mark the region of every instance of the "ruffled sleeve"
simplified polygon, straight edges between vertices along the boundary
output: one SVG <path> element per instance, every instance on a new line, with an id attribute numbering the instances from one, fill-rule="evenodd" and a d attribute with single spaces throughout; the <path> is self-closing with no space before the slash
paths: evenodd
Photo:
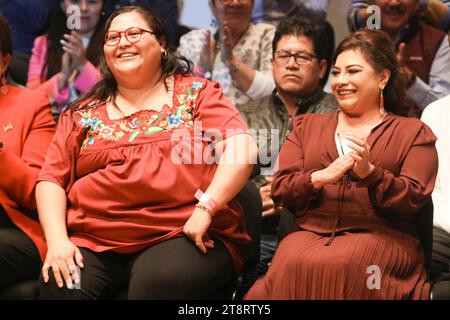
<path id="1" fill-rule="evenodd" d="M 194 111 L 194 120 L 197 125 L 201 125 L 203 131 L 208 131 L 212 133 L 220 133 L 223 138 L 227 138 L 233 135 L 247 133 L 249 128 L 241 117 L 239 112 L 229 99 L 224 94 L 221 86 L 216 82 L 204 81 L 202 90 L 199 93 L 198 101 Z"/>
<path id="2" fill-rule="evenodd" d="M 85 137 L 85 131 L 81 126 L 77 125 L 69 109 L 60 116 L 60 117 L 56 133 L 50 145 L 46 155 L 45 162 L 39 175 L 38 181 L 47 181 L 55 183 L 67 191 L 68 191 L 75 180 L 75 171 L 76 161 L 83 141 Z"/>

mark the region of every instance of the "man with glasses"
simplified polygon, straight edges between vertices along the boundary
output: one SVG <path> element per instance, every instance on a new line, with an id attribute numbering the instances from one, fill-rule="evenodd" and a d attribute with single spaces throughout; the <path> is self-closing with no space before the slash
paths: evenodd
<path id="1" fill-rule="evenodd" d="M 334 97 L 323 92 L 322 87 L 326 81 L 334 48 L 334 34 L 331 25 L 320 16 L 310 12 L 307 17 L 291 18 L 282 22 L 278 25 L 272 45 L 273 49 L 273 55 L 272 62 L 274 79 L 276 87 L 271 96 L 245 104 L 240 110 L 241 114 L 253 132 L 260 149 L 260 173 L 252 179 L 260 191 L 263 202 L 263 222 L 261 248 L 261 261 L 258 267 L 257 276 L 264 274 L 267 270 L 269 264 L 277 245 L 277 234 L 280 217 L 283 221 L 290 218 L 290 214 L 283 209 L 275 207 L 270 195 L 273 165 L 281 147 L 292 128 L 292 118 L 298 115 L 308 113 L 323 113 L 336 110 L 338 105 Z M 263 158 L 267 159 L 266 151 L 270 154 L 271 163 L 263 163 Z M 245 286 L 251 285 L 252 279 L 246 280 Z M 289 225 L 287 221 L 282 225 Z"/>

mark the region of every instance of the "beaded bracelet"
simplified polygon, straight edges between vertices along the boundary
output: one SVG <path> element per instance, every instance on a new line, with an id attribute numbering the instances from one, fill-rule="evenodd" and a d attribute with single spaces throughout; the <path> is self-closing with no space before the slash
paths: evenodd
<path id="1" fill-rule="evenodd" d="M 212 210 L 202 203 L 197 203 L 195 207 L 200 209 L 207 213 L 212 217 L 210 218 L 213 218 L 215 214 Z"/>
<path id="2" fill-rule="evenodd" d="M 203 193 L 199 188 L 194 195 L 197 200 L 199 200 L 199 202 L 205 204 L 212 212 L 216 212 L 219 208 L 219 206 L 215 200 L 207 194 Z"/>

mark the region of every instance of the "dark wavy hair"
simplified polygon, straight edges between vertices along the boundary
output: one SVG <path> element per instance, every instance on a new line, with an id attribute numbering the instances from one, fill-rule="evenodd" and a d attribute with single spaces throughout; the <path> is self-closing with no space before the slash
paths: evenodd
<path id="1" fill-rule="evenodd" d="M 167 88 L 166 78 L 176 74 L 192 74 L 192 62 L 180 54 L 176 47 L 170 45 L 167 32 L 163 24 L 154 12 L 147 8 L 135 6 L 126 6 L 120 8 L 113 12 L 106 22 L 104 36 L 109 29 L 113 20 L 119 15 L 130 12 L 136 12 L 142 16 L 149 26 L 158 40 L 165 40 L 165 47 L 167 54 L 166 58 L 161 59 L 161 67 L 166 87 Z M 117 82 L 107 65 L 102 45 L 99 67 L 102 79 L 88 92 L 70 104 L 69 106 L 73 111 L 82 108 L 81 103 L 86 100 L 93 100 L 98 99 L 104 101 L 109 99 L 114 103 L 117 92 Z"/>
<path id="2" fill-rule="evenodd" d="M 362 29 L 349 35 L 339 44 L 334 54 L 333 61 L 333 66 L 338 56 L 343 52 L 349 50 L 359 50 L 363 55 L 367 61 L 378 74 L 384 70 L 388 69 L 391 73 L 389 80 L 384 90 L 385 108 L 386 110 L 398 115 L 406 116 L 410 115 L 413 107 L 411 100 L 406 95 L 406 80 L 398 63 L 392 40 L 383 31 L 368 29 Z"/>
<path id="3" fill-rule="evenodd" d="M 46 32 L 47 38 L 47 51 L 43 68 L 41 71 L 41 79 L 45 81 L 61 71 L 62 65 L 61 60 L 64 53 L 60 42 L 63 38 L 63 34 L 71 33 L 67 26 L 67 17 L 60 5 L 55 7 L 50 16 L 50 20 L 48 28 Z M 98 66 L 99 64 L 99 58 L 103 41 L 104 26 L 106 19 L 105 15 L 103 11 L 105 7 L 105 2 L 108 0 L 103 0 L 103 4 L 102 13 L 88 45 L 86 49 L 86 57 L 93 65 Z"/>
<path id="4" fill-rule="evenodd" d="M 281 38 L 285 36 L 304 36 L 312 41 L 314 53 L 317 57 L 319 62 L 326 59 L 327 65 L 325 76 L 320 81 L 320 85 L 323 87 L 326 83 L 328 78 L 335 44 L 335 34 L 333 28 L 323 15 L 316 11 L 307 9 L 303 6 L 299 6 L 299 11 L 301 7 L 300 15 L 291 16 L 280 22 L 276 30 L 272 44 L 273 57 L 274 56 Z"/>
<path id="5" fill-rule="evenodd" d="M 8 55 L 12 55 L 12 37 L 11 30 L 7 21 L 4 15 L 0 12 L 0 50 L 2 55 L 4 56 Z M 7 69 L 5 73 L 6 75 L 7 73 Z"/>

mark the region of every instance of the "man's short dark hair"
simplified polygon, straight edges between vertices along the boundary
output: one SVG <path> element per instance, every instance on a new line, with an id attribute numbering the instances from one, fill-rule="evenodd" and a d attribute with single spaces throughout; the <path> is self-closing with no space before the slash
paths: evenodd
<path id="1" fill-rule="evenodd" d="M 334 30 L 330 23 L 325 18 L 323 15 L 311 10 L 304 9 L 301 16 L 292 16 L 287 19 L 280 22 L 276 30 L 272 44 L 273 55 L 275 54 L 278 44 L 282 37 L 287 36 L 304 36 L 312 40 L 314 53 L 317 57 L 319 61 L 323 60 L 327 60 L 327 72 L 321 83 L 322 87 L 326 83 L 331 65 L 335 42 Z"/>

